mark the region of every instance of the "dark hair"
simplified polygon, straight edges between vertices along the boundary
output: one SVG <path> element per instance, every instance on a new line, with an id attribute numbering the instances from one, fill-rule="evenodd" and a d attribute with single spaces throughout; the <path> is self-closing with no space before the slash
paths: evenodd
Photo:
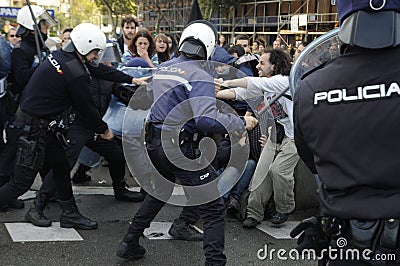
<path id="1" fill-rule="evenodd" d="M 273 49 L 271 50 L 265 51 L 264 53 L 270 53 L 269 62 L 274 65 L 274 68 L 272 72 L 272 75 L 276 75 L 280 74 L 286 76 L 290 75 L 291 63 L 290 57 L 288 53 L 282 49 Z"/>
<path id="2" fill-rule="evenodd" d="M 263 45 L 265 47 L 266 42 L 264 41 L 266 40 L 260 39 L 255 40 L 259 42 L 258 43 Z"/>
<path id="3" fill-rule="evenodd" d="M 158 60 L 159 64 L 160 64 L 169 60 L 170 58 L 170 53 L 168 43 L 168 39 L 167 35 L 163 34 L 164 33 L 160 33 L 154 38 L 154 42 L 156 46 L 156 43 L 159 38 L 160 39 L 167 45 L 167 49 L 163 52 L 158 52 L 156 49 L 155 52 L 156 52 L 158 56 Z"/>
<path id="4" fill-rule="evenodd" d="M 65 28 L 62 32 L 62 34 L 64 34 L 68 32 L 72 32 L 73 28 Z"/>
<path id="5" fill-rule="evenodd" d="M 233 55 L 235 53 L 240 57 L 244 55 L 245 53 L 245 51 L 243 47 L 239 45 L 235 45 L 231 47 L 227 50 L 229 54 Z"/>
<path id="6" fill-rule="evenodd" d="M 248 40 L 249 42 L 249 36 L 245 34 L 240 34 L 236 36 L 236 40 Z"/>
<path id="7" fill-rule="evenodd" d="M 305 47 L 311 42 L 306 41 L 302 41 L 299 45 L 299 46 L 302 45 Z"/>
<path id="8" fill-rule="evenodd" d="M 137 21 L 131 16 L 127 16 L 123 18 L 122 19 L 121 24 L 121 28 L 123 28 L 127 22 L 127 24 L 134 23 L 136 28 L 137 27 L 139 26 L 139 25 Z"/>
<path id="9" fill-rule="evenodd" d="M 154 45 L 154 41 L 149 31 L 145 29 L 141 29 L 135 34 L 129 43 L 128 48 L 129 51 L 135 56 L 139 56 L 137 53 L 136 41 L 137 41 L 139 37 L 143 37 L 147 39 L 149 41 L 148 54 L 150 58 L 154 53 L 155 46 Z"/>
<path id="10" fill-rule="evenodd" d="M 170 56 L 175 55 L 176 58 L 179 54 L 178 48 L 178 44 L 174 36 L 170 33 L 165 33 L 166 36 L 170 38 L 171 38 L 172 42 L 172 46 L 169 51 L 170 55 Z"/>

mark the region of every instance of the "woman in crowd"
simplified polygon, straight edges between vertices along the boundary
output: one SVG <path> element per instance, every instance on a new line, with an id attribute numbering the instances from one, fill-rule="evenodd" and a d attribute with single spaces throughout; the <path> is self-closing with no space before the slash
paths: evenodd
<path id="1" fill-rule="evenodd" d="M 168 33 L 164 34 L 166 35 L 168 39 L 168 43 L 170 59 L 172 59 L 176 57 L 178 57 L 179 54 L 178 49 L 178 45 L 176 40 L 173 36 L 172 34 Z"/>
<path id="2" fill-rule="evenodd" d="M 155 57 L 156 55 L 158 59 L 158 63 L 161 64 L 161 63 L 169 60 L 170 58 L 169 48 L 168 41 L 169 41 L 167 36 L 165 34 L 161 33 L 160 33 L 155 37 L 154 41 L 155 45 L 155 52 L 156 50 Z"/>
<path id="3" fill-rule="evenodd" d="M 134 36 L 130 42 L 128 46 L 128 51 L 124 53 L 123 58 L 124 56 L 127 63 L 133 58 L 138 57 L 145 59 L 152 68 L 158 66 L 158 59 L 155 55 L 155 47 L 153 39 L 149 31 L 145 29 L 141 29 Z"/>

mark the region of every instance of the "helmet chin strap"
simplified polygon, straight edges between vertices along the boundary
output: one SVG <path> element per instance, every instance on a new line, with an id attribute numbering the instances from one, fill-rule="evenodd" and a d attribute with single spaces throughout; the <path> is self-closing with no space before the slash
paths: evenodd
<path id="1" fill-rule="evenodd" d="M 82 56 L 82 60 L 85 64 L 89 63 L 89 61 L 86 56 Z"/>
<path id="2" fill-rule="evenodd" d="M 79 58 L 85 67 L 87 66 L 85 65 L 89 62 L 86 57 L 87 56 L 82 55 L 75 50 L 76 56 L 77 54 Z"/>
<path id="3" fill-rule="evenodd" d="M 91 61 L 87 59 L 86 54 L 84 57 L 83 55 L 81 56 L 83 61 L 86 66 L 87 64 L 93 67 L 97 67 L 99 62 L 94 59 Z"/>

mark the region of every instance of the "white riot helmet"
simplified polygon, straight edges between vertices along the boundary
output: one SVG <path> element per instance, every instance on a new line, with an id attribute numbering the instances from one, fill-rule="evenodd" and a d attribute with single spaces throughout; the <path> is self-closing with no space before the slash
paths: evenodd
<path id="1" fill-rule="evenodd" d="M 214 25 L 207 21 L 203 20 L 197 20 L 188 24 L 184 29 L 181 36 L 179 44 L 179 51 L 191 56 L 194 56 L 201 59 L 206 60 L 211 59 L 214 53 L 216 47 L 218 36 L 217 30 L 215 29 Z"/>
<path id="2" fill-rule="evenodd" d="M 29 6 L 25 6 L 20 9 L 17 15 L 17 23 L 20 25 L 18 30 L 21 36 L 27 30 L 29 30 L 34 31 L 34 25 L 39 23 L 39 21 L 44 20 L 48 23 L 50 28 L 56 24 L 54 20 L 46 10 L 39 6 L 35 5 L 31 5 L 32 12 L 35 19 L 35 22 L 32 18 L 32 15 L 29 9 Z"/>
<path id="3" fill-rule="evenodd" d="M 90 23 L 82 23 L 75 27 L 72 31 L 70 35 L 71 42 L 66 45 L 63 49 L 68 52 L 71 52 L 71 44 L 73 45 L 74 49 L 72 49 L 76 51 L 86 59 L 85 56 L 89 54 L 92 51 L 97 49 L 99 56 L 96 60 L 86 61 L 93 66 L 97 66 L 101 60 L 103 55 L 106 48 L 106 37 L 104 33 L 96 26 Z"/>

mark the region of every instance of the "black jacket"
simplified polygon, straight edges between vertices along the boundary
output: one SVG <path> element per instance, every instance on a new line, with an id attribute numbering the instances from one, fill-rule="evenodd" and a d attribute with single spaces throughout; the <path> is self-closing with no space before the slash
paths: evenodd
<path id="1" fill-rule="evenodd" d="M 125 53 L 124 48 L 124 40 L 122 34 L 117 40 L 117 42 L 119 46 L 119 48 L 121 52 L 121 54 L 124 54 Z"/>
<path id="2" fill-rule="evenodd" d="M 29 34 L 23 37 L 21 43 L 20 47 L 14 48 L 11 55 L 11 73 L 9 78 L 12 83 L 12 92 L 20 94 L 23 90 L 27 84 L 37 66 L 39 62 L 35 40 L 33 34 Z M 41 57 L 45 59 L 45 52 L 41 50 Z M 42 49 L 44 45 L 39 45 L 40 49 Z"/>
<path id="3" fill-rule="evenodd" d="M 130 83 L 132 78 L 119 71 L 101 64 L 97 68 L 93 67 L 86 68 L 76 56 L 75 54 L 57 50 L 50 55 L 36 70 L 32 76 L 23 93 L 20 105 L 22 111 L 30 115 L 45 118 L 51 118 L 61 114 L 72 106 L 75 105 L 85 123 L 85 127 L 98 133 L 102 133 L 107 129 L 107 125 L 103 122 L 95 104 L 89 88 L 91 79 L 90 74 L 98 78 L 105 79 L 111 81 L 126 83 Z"/>
<path id="4" fill-rule="evenodd" d="M 379 219 L 400 218 L 400 154 L 400 73 L 400 47 L 387 49 L 372 50 L 350 47 L 344 54 L 327 63 L 320 69 L 310 74 L 303 79 L 295 94 L 294 105 L 295 141 L 300 156 L 313 172 L 317 172 L 323 181 L 319 191 L 322 214 L 344 218 Z"/>

